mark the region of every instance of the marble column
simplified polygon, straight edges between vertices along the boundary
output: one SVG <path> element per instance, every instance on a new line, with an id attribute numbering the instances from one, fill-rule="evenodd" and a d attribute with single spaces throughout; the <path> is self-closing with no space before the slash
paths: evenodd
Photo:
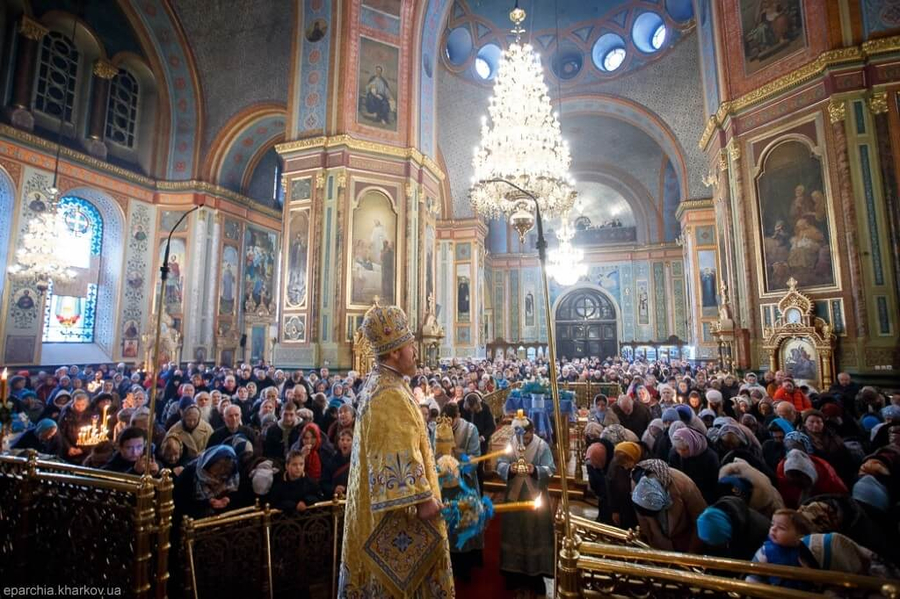
<path id="1" fill-rule="evenodd" d="M 846 111 L 846 104 L 844 100 L 832 99 L 828 105 L 828 109 L 832 130 L 836 160 L 836 170 L 839 180 L 840 212 L 843 218 L 844 238 L 848 257 L 851 292 L 853 296 L 854 317 L 856 322 L 856 335 L 864 339 L 868 334 L 866 299 L 864 293 L 864 285 L 861 271 L 857 230 L 856 213 L 850 168 L 845 125 Z"/>
<path id="2" fill-rule="evenodd" d="M 30 17 L 23 15 L 18 28 L 19 36 L 11 105 L 9 118 L 13 126 L 30 131 L 34 129 L 34 117 L 31 111 L 32 94 L 36 69 L 36 63 L 41 40 L 48 33 L 48 29 Z"/>
<path id="3" fill-rule="evenodd" d="M 107 148 L 103 140 L 111 81 L 118 73 L 118 68 L 107 60 L 99 59 L 94 62 L 93 69 L 93 94 L 91 100 L 90 116 L 88 126 L 88 133 L 85 146 L 89 154 L 101 160 L 105 160 L 107 156 Z"/>

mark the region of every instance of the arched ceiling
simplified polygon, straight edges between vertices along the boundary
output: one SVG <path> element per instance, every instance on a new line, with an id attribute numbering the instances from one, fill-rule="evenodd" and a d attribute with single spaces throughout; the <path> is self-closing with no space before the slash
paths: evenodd
<path id="1" fill-rule="evenodd" d="M 613 219 L 618 219 L 624 227 L 636 226 L 636 218 L 629 203 L 620 192 L 605 184 L 592 181 L 578 181 L 576 187 L 578 198 L 572 217 L 585 216 L 590 219 L 592 226 L 599 226 Z"/>

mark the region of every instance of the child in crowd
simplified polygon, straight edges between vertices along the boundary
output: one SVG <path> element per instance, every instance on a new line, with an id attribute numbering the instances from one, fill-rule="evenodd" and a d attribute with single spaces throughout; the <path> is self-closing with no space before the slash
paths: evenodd
<path id="1" fill-rule="evenodd" d="M 287 454 L 285 470 L 282 476 L 277 478 L 269 498 L 272 506 L 285 512 L 303 511 L 321 499 L 321 493 L 318 485 L 306 475 L 305 466 L 305 455 L 303 451 L 292 450 Z"/>
<path id="2" fill-rule="evenodd" d="M 772 521 L 769 531 L 769 538 L 757 551 L 752 561 L 756 562 L 799 567 L 810 561 L 806 554 L 808 550 L 802 541 L 804 536 L 810 534 L 811 526 L 809 522 L 802 514 L 792 509 L 779 509 L 772 515 Z M 802 581 L 787 580 L 772 576 L 764 577 L 750 575 L 745 579 L 749 582 L 767 583 L 773 585 L 801 589 L 805 589 L 809 586 Z"/>

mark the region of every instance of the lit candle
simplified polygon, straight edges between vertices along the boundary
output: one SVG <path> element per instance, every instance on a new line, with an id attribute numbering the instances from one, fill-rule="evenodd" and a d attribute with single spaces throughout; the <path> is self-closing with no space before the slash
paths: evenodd
<path id="1" fill-rule="evenodd" d="M 100 424 L 100 431 L 99 431 L 102 436 L 106 435 L 108 431 L 108 418 L 107 413 L 108 415 L 109 404 L 104 406 L 102 416 L 102 420 Z"/>
<path id="2" fill-rule="evenodd" d="M 525 511 L 532 510 L 536 510 L 540 508 L 543 503 L 540 494 L 535 500 L 531 501 L 508 502 L 494 505 L 494 513 L 511 512 Z"/>
<path id="3" fill-rule="evenodd" d="M 7 389 L 8 369 L 5 367 L 0 378 L 0 399 L 5 403 L 7 396 Z"/>
<path id="4" fill-rule="evenodd" d="M 477 463 L 505 455 L 511 455 L 513 451 L 511 444 L 507 444 L 503 449 L 480 456 L 468 459 L 468 463 L 472 464 Z"/>

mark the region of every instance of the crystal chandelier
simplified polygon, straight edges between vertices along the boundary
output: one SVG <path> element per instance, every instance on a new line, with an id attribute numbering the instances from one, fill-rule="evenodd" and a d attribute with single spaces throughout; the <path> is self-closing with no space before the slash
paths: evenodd
<path id="1" fill-rule="evenodd" d="M 509 15 L 516 27 L 512 30 L 517 39 L 504 51 L 498 66 L 498 72 L 489 106 L 490 119 L 482 117 L 481 145 L 475 149 L 473 161 L 474 175 L 469 199 L 475 211 L 486 217 L 508 216 L 522 208 L 524 194 L 505 182 L 512 183 L 534 195 L 543 214 L 550 217 L 562 214 L 571 207 L 575 199 L 574 182 L 567 172 L 571 161 L 567 143 L 562 140 L 559 122 L 552 109 L 539 58 L 530 44 L 523 44 L 520 40 L 525 12 L 517 6 Z"/>
<path id="2" fill-rule="evenodd" d="M 60 219 L 56 198 L 52 197 L 46 202 L 40 199 L 35 200 L 32 205 L 37 204 L 37 209 L 28 223 L 20 245 L 15 254 L 16 263 L 7 269 L 10 274 L 24 278 L 34 279 L 38 290 L 42 293 L 48 288 L 51 281 L 59 282 L 73 278 L 75 274 L 57 252 Z"/>
<path id="3" fill-rule="evenodd" d="M 570 286 L 576 283 L 579 279 L 587 274 L 587 266 L 584 262 L 584 252 L 572 244 L 575 232 L 571 225 L 568 212 L 563 215 L 561 227 L 556 234 L 559 244 L 557 248 L 550 251 L 547 269 L 550 276 L 562 286 Z"/>

